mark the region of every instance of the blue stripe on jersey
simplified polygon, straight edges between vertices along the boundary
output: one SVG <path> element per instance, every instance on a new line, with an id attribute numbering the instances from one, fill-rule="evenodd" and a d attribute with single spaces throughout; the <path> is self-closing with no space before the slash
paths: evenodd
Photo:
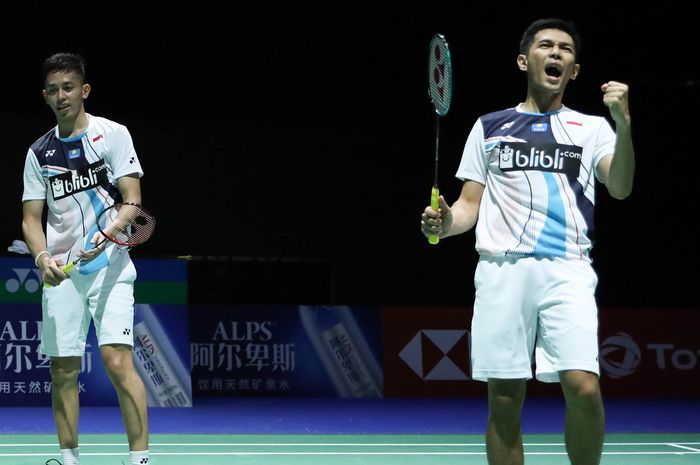
<path id="1" fill-rule="evenodd" d="M 564 257 L 566 250 L 566 222 L 564 206 L 556 177 L 553 173 L 542 172 L 548 191 L 547 217 L 539 237 L 535 246 L 534 254 L 538 255 Z"/>
<path id="2" fill-rule="evenodd" d="M 84 264 L 80 263 L 79 270 L 79 274 L 89 274 L 97 271 L 100 269 L 109 265 L 108 253 L 100 253 L 96 258 Z M 94 248 L 96 244 L 90 242 L 92 238 L 99 230 L 96 224 L 88 232 L 87 239 L 84 248 L 86 251 Z"/>
<path id="3" fill-rule="evenodd" d="M 80 266 L 79 269 L 80 274 L 90 274 L 110 264 L 106 253 L 101 253 L 94 259 Z M 88 191 L 84 191 L 88 196 L 93 209 L 95 213 L 95 217 L 98 218 L 105 209 L 105 205 L 96 193 L 97 189 L 93 189 Z M 95 247 L 96 244 L 91 243 L 92 238 L 99 230 L 97 223 L 89 229 L 84 246 L 84 250 L 89 250 Z"/>
<path id="4" fill-rule="evenodd" d="M 62 142 L 74 142 L 79 140 L 83 138 L 87 133 L 87 131 L 86 131 L 81 134 L 75 136 L 64 138 L 57 137 Z"/>

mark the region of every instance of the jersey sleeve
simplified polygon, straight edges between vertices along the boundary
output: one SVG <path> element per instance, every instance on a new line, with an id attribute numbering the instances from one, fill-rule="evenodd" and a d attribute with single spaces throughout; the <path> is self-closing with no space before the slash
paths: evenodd
<path id="1" fill-rule="evenodd" d="M 23 201 L 32 200 L 46 200 L 46 186 L 42 172 L 42 168 L 39 163 L 36 156 L 33 151 L 29 149 L 26 157 L 23 178 L 23 194 L 22 199 Z"/>
<path id="2" fill-rule="evenodd" d="M 601 123 L 598 131 L 593 159 L 593 164 L 596 168 L 601 159 L 607 155 L 613 155 L 615 150 L 616 138 L 616 134 L 608 122 L 605 118 L 601 118 Z"/>
<path id="3" fill-rule="evenodd" d="M 114 178 L 116 179 L 131 174 L 136 174 L 140 177 L 144 175 L 137 155 L 135 150 L 131 136 L 128 130 L 125 126 L 120 125 L 110 135 L 109 162 L 112 168 Z"/>
<path id="4" fill-rule="evenodd" d="M 467 139 L 456 175 L 457 178 L 463 181 L 472 180 L 484 185 L 486 184 L 486 178 L 488 167 L 488 158 L 485 150 L 483 125 L 479 118 L 473 126 Z"/>

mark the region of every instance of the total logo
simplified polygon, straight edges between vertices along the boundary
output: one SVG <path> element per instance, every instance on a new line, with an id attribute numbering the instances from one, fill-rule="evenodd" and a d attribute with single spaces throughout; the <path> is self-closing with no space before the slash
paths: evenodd
<path id="1" fill-rule="evenodd" d="M 600 354 L 600 364 L 605 374 L 612 378 L 617 379 L 625 377 L 634 373 L 641 363 L 642 359 L 642 352 L 639 346 L 628 333 L 619 332 L 603 340 L 601 345 Z M 664 370 L 673 369 L 683 371 L 692 370 L 698 367 L 698 361 L 700 357 L 700 349 L 680 348 L 673 344 L 667 343 L 646 343 L 646 349 L 652 353 L 656 369 Z"/>
<path id="2" fill-rule="evenodd" d="M 603 370 L 610 378 L 619 379 L 630 375 L 634 372 L 641 362 L 641 350 L 631 336 L 626 333 L 618 333 L 605 339 L 601 345 L 599 356 L 600 364 Z"/>
<path id="3" fill-rule="evenodd" d="M 432 330 L 420 330 L 400 352 L 399 356 L 417 376 L 424 380 L 435 381 L 443 381 L 447 380 L 456 381 L 468 380 L 469 346 L 469 330 L 434 329 Z"/>

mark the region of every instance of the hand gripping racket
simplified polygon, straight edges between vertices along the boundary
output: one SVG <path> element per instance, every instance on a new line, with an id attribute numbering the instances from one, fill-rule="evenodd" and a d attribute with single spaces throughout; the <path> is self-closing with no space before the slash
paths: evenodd
<path id="1" fill-rule="evenodd" d="M 150 238 L 155 228 L 156 221 L 154 217 L 150 212 L 140 205 L 131 203 L 116 203 L 103 211 L 99 216 L 97 220 L 97 227 L 104 238 L 94 246 L 98 247 L 107 240 L 122 246 L 129 247 L 133 247 L 144 243 Z M 65 273 L 69 273 L 83 259 L 79 258 L 61 268 Z M 51 287 L 51 286 L 45 283 L 45 287 Z"/>
<path id="2" fill-rule="evenodd" d="M 439 148 L 440 118 L 446 115 L 449 109 L 451 101 L 452 73 L 451 57 L 447 41 L 442 34 L 435 34 L 430 42 L 428 66 L 428 88 L 429 96 L 435 112 L 435 145 L 434 180 L 431 195 L 431 206 L 436 212 L 439 208 L 438 166 Z M 429 235 L 429 244 L 437 244 L 439 240 L 439 235 Z"/>

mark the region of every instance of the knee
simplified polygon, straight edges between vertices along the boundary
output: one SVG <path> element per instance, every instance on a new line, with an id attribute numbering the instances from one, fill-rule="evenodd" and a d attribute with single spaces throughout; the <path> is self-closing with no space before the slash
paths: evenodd
<path id="1" fill-rule="evenodd" d="M 573 374 L 562 378 L 562 388 L 564 392 L 567 403 L 574 405 L 593 406 L 601 402 L 601 392 L 598 378 L 595 374 L 589 373 Z"/>
<path id="2" fill-rule="evenodd" d="M 77 384 L 80 366 L 80 360 L 78 357 L 77 360 L 61 359 L 62 360 L 55 359 L 51 359 L 50 370 L 52 382 L 55 385 Z"/>
<path id="3" fill-rule="evenodd" d="M 523 405 L 525 396 L 525 382 L 521 380 L 489 380 L 489 405 L 490 411 L 494 414 L 504 413 L 510 415 L 520 411 Z"/>
<path id="4" fill-rule="evenodd" d="M 126 377 L 129 369 L 132 365 L 130 359 L 128 360 L 118 354 L 109 354 L 111 355 L 101 357 L 106 371 L 110 379 L 115 382 L 119 382 Z"/>

